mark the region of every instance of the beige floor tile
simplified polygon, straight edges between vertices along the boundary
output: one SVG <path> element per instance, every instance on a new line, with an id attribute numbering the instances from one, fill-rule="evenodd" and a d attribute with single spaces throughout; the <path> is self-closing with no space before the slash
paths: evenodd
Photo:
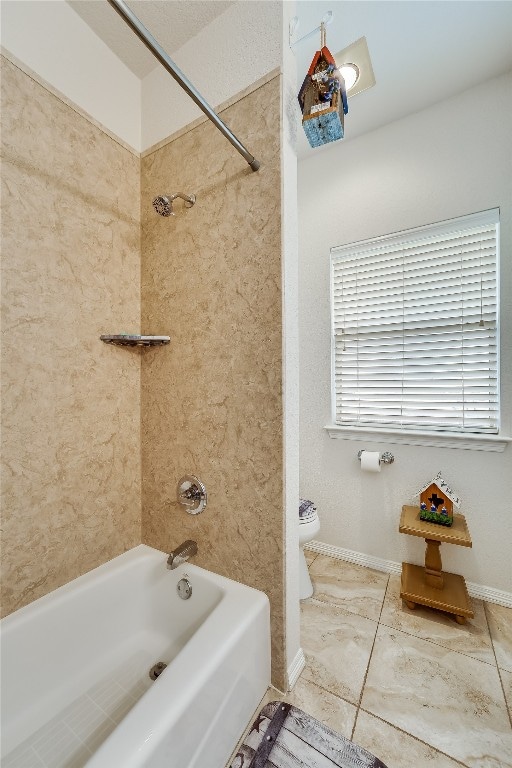
<path id="1" fill-rule="evenodd" d="M 512 732 L 496 667 L 396 630 L 381 625 L 378 630 L 361 704 L 363 708 L 473 768 L 512 768 Z"/>
<path id="2" fill-rule="evenodd" d="M 318 555 L 310 569 L 310 574 L 313 582 L 315 599 L 338 605 L 354 613 L 378 622 L 388 579 L 388 574 L 322 555 Z"/>
<path id="3" fill-rule="evenodd" d="M 318 555 L 318 553 L 308 550 L 305 549 L 304 551 L 306 562 L 309 568 L 310 564 L 311 565 Z"/>
<path id="4" fill-rule="evenodd" d="M 404 631 L 448 648 L 468 655 L 495 666 L 495 659 L 483 604 L 480 600 L 472 599 L 472 605 L 475 615 L 474 619 L 468 621 L 463 625 L 458 625 L 453 615 L 425 607 L 419 606 L 411 611 L 400 598 L 400 576 L 393 574 L 390 578 L 380 620 L 381 624 Z"/>
<path id="5" fill-rule="evenodd" d="M 355 706 L 337 697 L 301 676 L 294 688 L 285 696 L 285 700 L 297 707 L 344 736 L 350 738 L 354 724 L 357 710 Z"/>
<path id="6" fill-rule="evenodd" d="M 281 700 L 286 701 L 286 694 L 284 694 L 272 687 L 269 687 L 265 696 L 261 702 L 257 710 L 256 714 L 267 704 L 271 702 Z"/>
<path id="7" fill-rule="evenodd" d="M 512 609 L 502 606 L 486 602 L 485 607 L 489 624 L 490 632 L 496 656 L 498 667 L 512 673 Z"/>
<path id="8" fill-rule="evenodd" d="M 354 704 L 358 703 L 377 627 L 377 623 L 335 606 L 311 599 L 302 603 L 301 642 L 306 658 L 306 667 L 302 674 L 302 678 L 315 683 L 330 692 Z"/>
<path id="9" fill-rule="evenodd" d="M 512 720 L 512 673 L 500 669 L 500 676 L 502 681 L 508 708 L 510 716 Z"/>
<path id="10" fill-rule="evenodd" d="M 357 744 L 367 749 L 390 768 L 432 768 L 460 768 L 460 763 L 455 761 L 399 730 L 362 710 L 359 710 L 354 734 L 352 740 Z"/>

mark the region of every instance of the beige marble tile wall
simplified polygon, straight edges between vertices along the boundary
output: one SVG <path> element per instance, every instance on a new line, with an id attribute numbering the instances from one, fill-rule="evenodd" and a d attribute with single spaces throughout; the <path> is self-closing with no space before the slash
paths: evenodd
<path id="1" fill-rule="evenodd" d="M 2 234 L 2 453 L 4 468 L 2 485 L 2 614 L 7 614 L 140 542 L 140 359 L 137 353 L 107 346 L 98 340 L 101 333 L 138 329 L 140 318 L 140 160 L 9 62 L 2 58 L 2 141 L 3 145 Z"/>
<path id="2" fill-rule="evenodd" d="M 254 173 L 210 122 L 203 123 L 142 159 L 142 332 L 172 335 L 170 346 L 146 351 L 142 363 L 143 542 L 168 552 L 189 537 L 198 541 L 197 564 L 265 591 L 271 600 L 273 683 L 282 689 L 285 677 L 283 611 L 283 534 L 284 530 L 283 485 L 281 262 L 280 81 L 278 76 L 221 113 L 224 120 L 261 162 L 261 171 Z M 196 474 L 206 485 L 210 500 L 204 513 L 192 517 L 176 504 L 176 483 L 183 474 Z M 187 209 L 177 200 L 175 217 L 161 218 L 152 210 L 151 201 L 157 195 L 178 191 L 197 194 L 195 207 Z"/>

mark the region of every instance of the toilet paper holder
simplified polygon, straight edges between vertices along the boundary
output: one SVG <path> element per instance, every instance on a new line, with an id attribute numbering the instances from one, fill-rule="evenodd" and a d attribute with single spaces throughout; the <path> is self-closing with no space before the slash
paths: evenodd
<path id="1" fill-rule="evenodd" d="M 388 452 L 383 452 L 380 456 L 380 463 L 387 464 L 392 464 L 394 461 L 394 456 L 392 453 Z M 363 452 L 363 449 L 362 449 L 358 451 L 357 457 L 360 462 L 361 460 L 361 456 Z"/>

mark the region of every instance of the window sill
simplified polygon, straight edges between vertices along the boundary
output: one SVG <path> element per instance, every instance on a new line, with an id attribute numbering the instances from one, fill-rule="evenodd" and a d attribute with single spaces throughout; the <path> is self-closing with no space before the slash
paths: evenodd
<path id="1" fill-rule="evenodd" d="M 324 427 L 332 439 L 353 440 L 397 444 L 424 446 L 493 452 L 503 452 L 512 438 L 498 435 L 492 435 L 480 434 L 476 435 L 452 433 L 430 432 L 407 430 L 396 430 L 361 427 L 344 427 L 336 425 L 327 425 Z"/>

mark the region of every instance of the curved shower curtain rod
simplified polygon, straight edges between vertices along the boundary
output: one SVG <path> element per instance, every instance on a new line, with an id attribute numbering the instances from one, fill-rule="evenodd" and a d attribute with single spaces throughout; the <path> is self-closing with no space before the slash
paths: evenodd
<path id="1" fill-rule="evenodd" d="M 235 148 L 245 159 L 253 171 L 257 171 L 261 164 L 254 158 L 209 105 L 167 54 L 157 41 L 129 8 L 123 0 L 107 0 L 110 4 L 130 27 L 157 59 L 192 99 L 203 112 L 214 124 Z"/>

